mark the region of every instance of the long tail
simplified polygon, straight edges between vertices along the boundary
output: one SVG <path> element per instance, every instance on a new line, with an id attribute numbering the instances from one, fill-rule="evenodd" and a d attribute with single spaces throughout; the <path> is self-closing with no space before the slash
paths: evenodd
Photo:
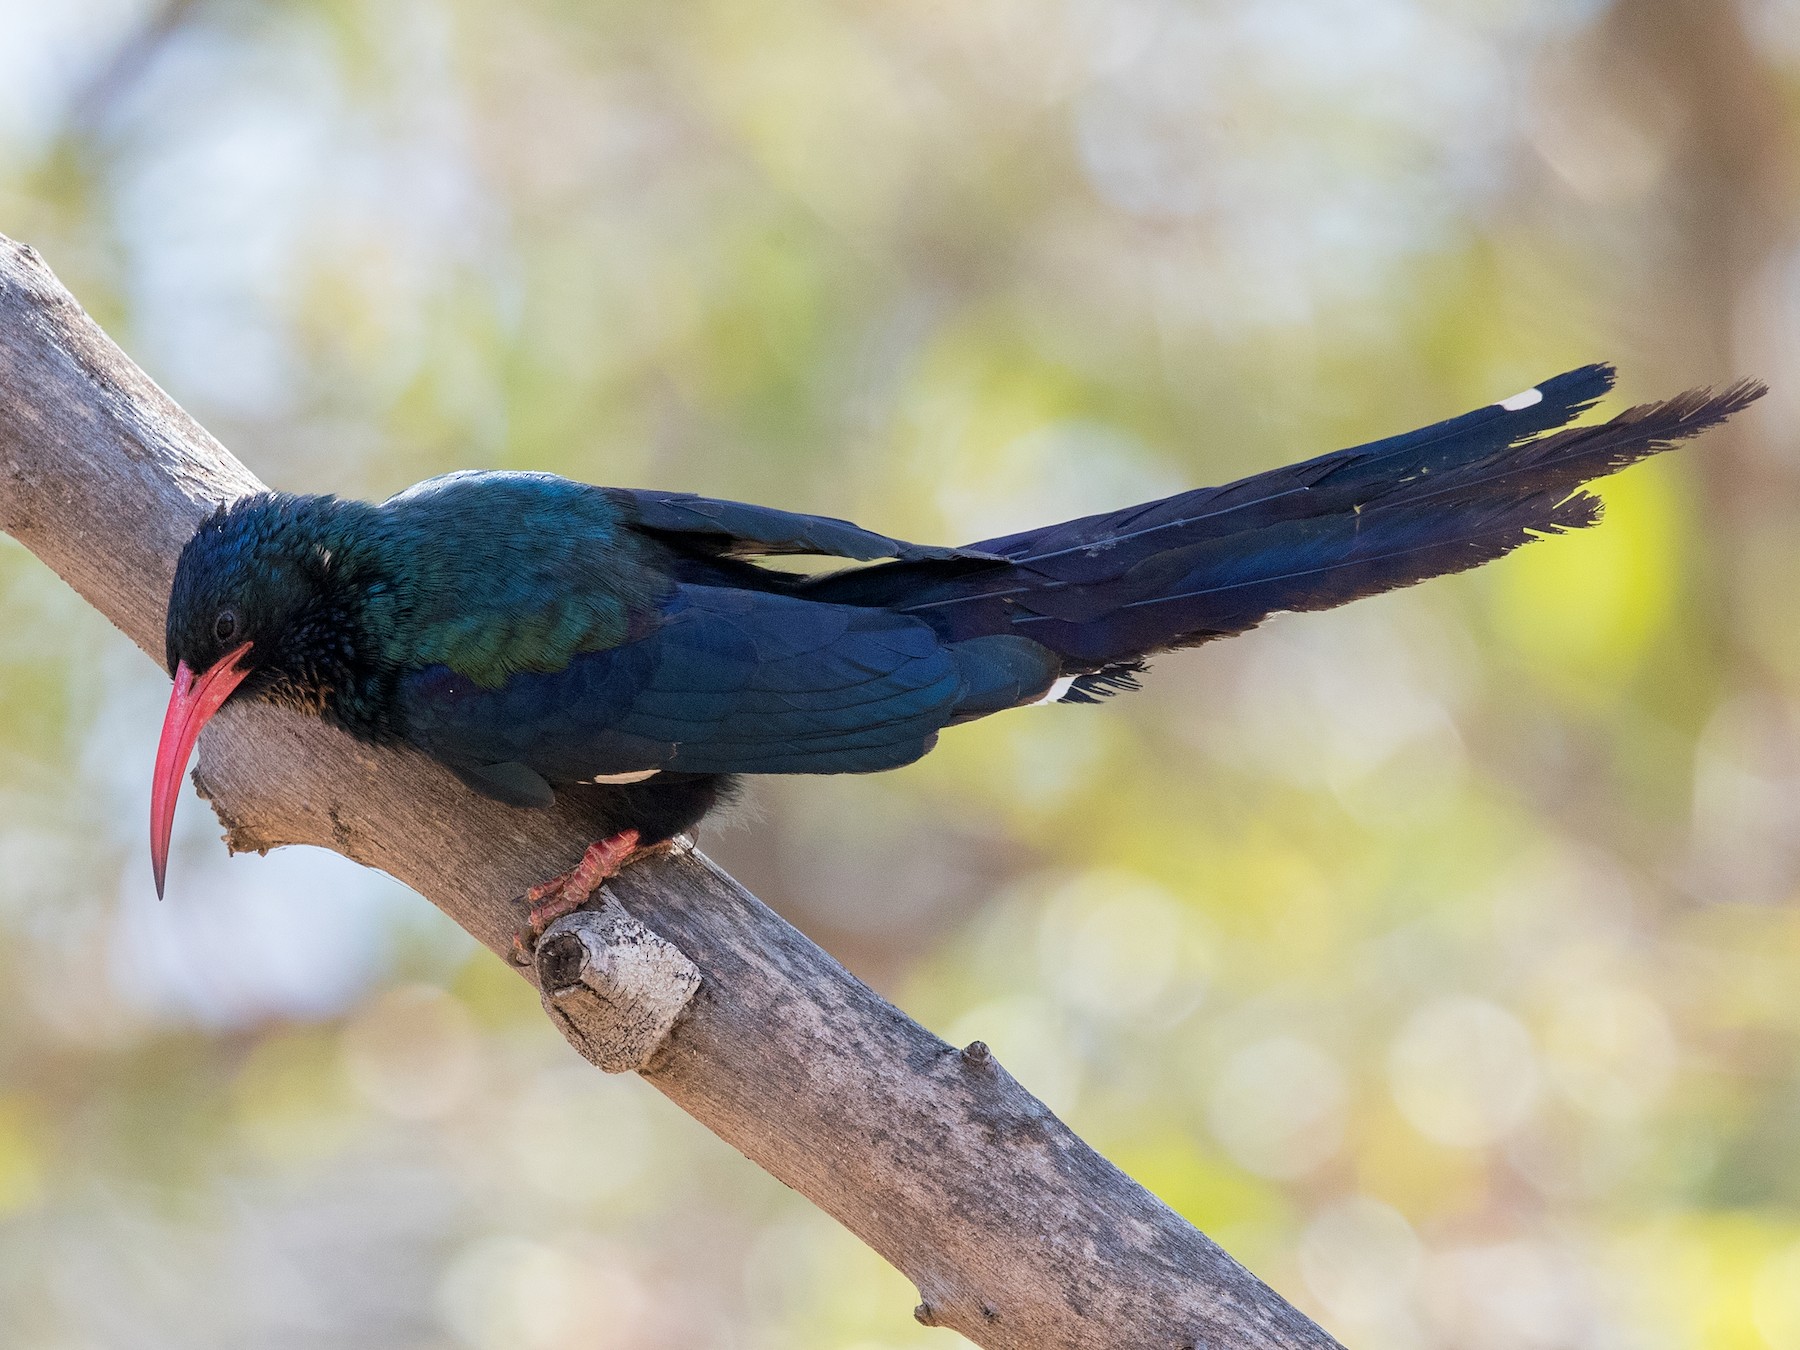
<path id="1" fill-rule="evenodd" d="M 1718 392 L 1702 388 L 1629 409 L 1603 424 L 1567 427 L 1613 386 L 1613 367 L 1591 364 L 1507 400 L 1426 428 L 1211 488 L 972 545 L 1008 563 L 958 572 L 905 563 L 840 576 L 827 599 L 888 604 L 921 617 L 953 640 L 1008 633 L 1029 638 L 1060 657 L 1064 673 L 1091 676 L 1090 693 L 1149 654 L 1246 631 L 1274 612 L 1316 610 L 1486 563 L 1537 537 L 1595 524 L 1601 503 L 1580 487 L 1716 426 L 1766 392 L 1760 381 L 1738 381 Z"/>

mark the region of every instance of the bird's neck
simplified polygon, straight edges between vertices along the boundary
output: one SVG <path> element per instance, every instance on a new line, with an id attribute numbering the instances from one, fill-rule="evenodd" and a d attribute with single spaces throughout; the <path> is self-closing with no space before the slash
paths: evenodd
<path id="1" fill-rule="evenodd" d="M 309 610 L 290 626 L 278 666 L 280 673 L 261 694 L 270 701 L 310 712 L 366 741 L 384 743 L 398 738 L 391 716 L 400 666 L 393 640 L 404 599 L 400 592 L 395 552 L 377 509 L 363 502 L 324 498 L 305 500 L 297 525 L 318 583 Z"/>

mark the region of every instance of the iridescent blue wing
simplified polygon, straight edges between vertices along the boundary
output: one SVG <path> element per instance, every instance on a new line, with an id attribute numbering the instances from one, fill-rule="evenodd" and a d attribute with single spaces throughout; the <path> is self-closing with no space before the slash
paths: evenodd
<path id="1" fill-rule="evenodd" d="M 949 560 L 993 561 L 995 556 L 978 550 L 920 545 L 877 534 L 841 519 L 796 513 L 745 503 L 703 497 L 685 493 L 613 488 L 602 490 L 617 504 L 621 520 L 642 532 L 657 536 L 676 536 L 713 553 L 736 557 L 810 554 L 859 561 L 894 559 L 904 561 Z"/>
<path id="2" fill-rule="evenodd" d="M 522 672 L 489 689 L 441 664 L 403 679 L 399 699 L 406 738 L 486 792 L 519 805 L 547 805 L 551 786 L 660 771 L 703 773 L 832 773 L 877 771 L 908 763 L 924 754 L 947 724 L 1031 698 L 1055 679 L 1055 660 L 1037 644 L 1010 636 L 947 644 L 924 622 L 881 610 L 824 604 L 782 595 L 717 587 L 681 586 L 646 635 L 617 646 L 578 654 L 560 672 Z"/>

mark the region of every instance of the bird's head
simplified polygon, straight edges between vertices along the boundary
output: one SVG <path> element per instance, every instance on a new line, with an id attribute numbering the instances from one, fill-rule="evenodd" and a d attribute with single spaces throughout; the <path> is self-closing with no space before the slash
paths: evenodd
<path id="1" fill-rule="evenodd" d="M 158 747 L 152 798 L 152 858 L 158 894 L 162 894 L 172 822 L 182 775 L 201 730 L 227 701 L 261 698 L 319 708 L 354 654 L 355 633 L 346 619 L 342 561 L 334 556 L 332 520 L 341 504 L 329 498 L 298 498 L 281 494 L 258 494 L 221 508 L 203 522 L 181 552 L 171 592 L 166 618 L 166 657 L 175 682 Z"/>

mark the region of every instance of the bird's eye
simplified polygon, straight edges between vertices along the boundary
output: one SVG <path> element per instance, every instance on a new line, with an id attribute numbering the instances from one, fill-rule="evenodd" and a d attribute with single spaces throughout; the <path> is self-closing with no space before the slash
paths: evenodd
<path id="1" fill-rule="evenodd" d="M 220 611 L 215 620 L 214 631 L 216 640 L 222 644 L 230 642 L 237 634 L 239 624 L 238 617 L 233 609 L 227 608 Z"/>

